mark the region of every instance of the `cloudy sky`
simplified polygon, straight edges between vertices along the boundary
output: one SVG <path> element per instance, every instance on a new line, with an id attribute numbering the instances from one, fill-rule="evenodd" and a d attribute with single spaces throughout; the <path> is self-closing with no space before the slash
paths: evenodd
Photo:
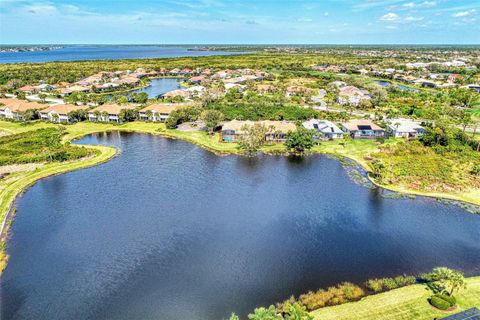
<path id="1" fill-rule="evenodd" d="M 0 44 L 78 43 L 103 44 L 157 43 L 162 44 L 246 44 L 250 43 L 323 44 L 480 44 L 480 0 L 243 0 L 88 0 L 44 1 L 0 0 Z"/>

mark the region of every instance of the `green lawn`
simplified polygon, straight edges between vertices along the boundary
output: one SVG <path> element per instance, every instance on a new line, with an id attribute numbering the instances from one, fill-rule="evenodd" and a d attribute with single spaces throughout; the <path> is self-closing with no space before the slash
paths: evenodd
<path id="1" fill-rule="evenodd" d="M 397 289 L 387 292 L 367 297 L 357 302 L 349 303 L 337 306 L 323 308 L 312 312 L 315 320 L 329 320 L 363 319 L 374 320 L 379 319 L 400 320 L 407 320 L 416 319 L 416 320 L 440 318 L 475 306 L 480 308 L 480 277 L 467 278 L 467 288 L 456 294 L 458 307 L 455 311 L 449 312 L 442 312 L 430 306 L 427 300 L 432 294 L 430 290 L 424 285 L 418 284 Z"/>

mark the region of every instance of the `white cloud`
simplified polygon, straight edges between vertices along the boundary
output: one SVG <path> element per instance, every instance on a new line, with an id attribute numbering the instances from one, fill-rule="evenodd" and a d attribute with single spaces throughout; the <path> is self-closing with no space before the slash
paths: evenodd
<path id="1" fill-rule="evenodd" d="M 324 15 L 325 16 L 329 16 L 329 12 L 325 12 Z"/>
<path id="2" fill-rule="evenodd" d="M 455 17 L 464 17 L 469 16 L 475 13 L 477 11 L 474 9 L 470 9 L 472 10 L 458 12 L 453 14 L 452 16 Z"/>
<path id="3" fill-rule="evenodd" d="M 37 15 L 52 15 L 57 13 L 58 11 L 56 7 L 50 3 L 30 3 L 32 4 L 28 4 L 21 7 L 20 8 L 21 11 Z"/>
<path id="4" fill-rule="evenodd" d="M 407 22 L 413 22 L 420 21 L 424 19 L 424 17 L 418 17 L 408 16 L 403 19 Z"/>
<path id="5" fill-rule="evenodd" d="M 390 25 L 386 26 L 387 29 L 394 30 L 399 29 L 395 26 Z"/>
<path id="6" fill-rule="evenodd" d="M 438 4 L 437 3 L 436 1 L 425 1 L 423 2 L 418 6 L 423 7 L 429 8 L 434 7 Z"/>
<path id="7" fill-rule="evenodd" d="M 300 22 L 311 22 L 314 20 L 310 18 L 298 18 L 297 21 Z"/>
<path id="8" fill-rule="evenodd" d="M 391 12 L 389 13 L 388 13 L 384 15 L 380 18 L 380 20 L 385 21 L 395 21 L 399 19 L 399 16 L 396 14 Z"/>
<path id="9" fill-rule="evenodd" d="M 411 8 L 415 7 L 415 3 L 414 2 L 411 2 L 403 4 L 403 7 L 406 8 Z"/>

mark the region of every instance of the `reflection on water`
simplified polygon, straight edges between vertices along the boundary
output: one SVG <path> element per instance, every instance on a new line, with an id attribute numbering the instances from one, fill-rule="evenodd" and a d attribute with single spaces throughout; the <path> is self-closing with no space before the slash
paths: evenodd
<path id="1" fill-rule="evenodd" d="M 220 157 L 185 142 L 147 135 L 112 132 L 86 137 L 80 142 L 109 144 L 123 149 L 121 155 L 99 166 L 44 179 L 28 190 L 20 200 L 8 250 L 11 258 L 1 282 L 1 319 L 220 319 L 228 317 L 232 311 L 244 315 L 258 306 L 270 304 L 295 294 L 345 281 L 361 282 L 368 278 L 425 272 L 435 266 L 444 265 L 464 270 L 469 274 L 480 274 L 480 217 L 430 199 L 384 199 L 381 189 L 369 189 L 352 183 L 339 161 L 318 155 L 301 158 L 262 155 L 256 158 L 233 156 Z"/>

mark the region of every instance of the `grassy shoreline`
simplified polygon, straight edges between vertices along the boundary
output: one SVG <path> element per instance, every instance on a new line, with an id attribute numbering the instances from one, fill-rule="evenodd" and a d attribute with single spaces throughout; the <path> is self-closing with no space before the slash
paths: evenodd
<path id="1" fill-rule="evenodd" d="M 467 288 L 460 291 L 456 295 L 458 307 L 454 310 L 450 311 L 441 311 L 433 307 L 429 304 L 427 299 L 433 294 L 424 284 L 416 284 L 373 295 L 368 296 L 356 302 L 352 302 L 336 306 L 326 307 L 316 310 L 311 313 L 315 320 L 344 319 L 370 319 L 368 320 L 385 319 L 400 320 L 415 319 L 424 320 L 444 317 L 479 305 L 480 301 L 480 277 L 474 277 L 466 278 Z"/>

